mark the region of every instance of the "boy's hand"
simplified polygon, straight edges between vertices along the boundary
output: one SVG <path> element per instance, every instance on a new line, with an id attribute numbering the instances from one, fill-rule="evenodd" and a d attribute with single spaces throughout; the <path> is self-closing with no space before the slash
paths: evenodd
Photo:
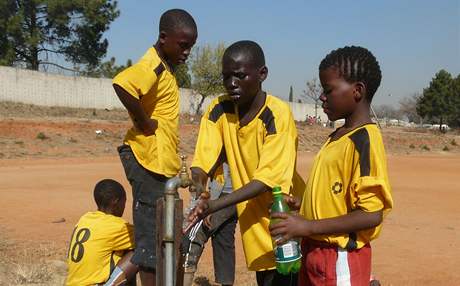
<path id="1" fill-rule="evenodd" d="M 139 121 L 135 119 L 133 121 L 135 128 L 139 130 L 141 132 L 146 136 L 150 136 L 155 134 L 156 130 L 158 127 L 158 121 L 154 119 L 150 118 L 149 118 L 144 121 Z"/>
<path id="2" fill-rule="evenodd" d="M 294 237 L 299 237 L 308 236 L 312 234 L 311 226 L 311 222 L 306 220 L 297 213 L 273 213 L 271 216 L 272 219 L 279 219 L 280 221 L 274 224 L 269 226 L 270 232 L 272 237 L 281 236 L 281 238 L 275 242 L 279 245 L 284 243 Z"/>
<path id="3" fill-rule="evenodd" d="M 301 200 L 296 197 L 287 195 L 283 195 L 283 198 L 287 205 L 289 206 L 290 210 L 297 211 L 300 209 L 301 205 Z"/>
<path id="4" fill-rule="evenodd" d="M 207 211 L 209 208 L 209 204 L 210 204 L 209 200 L 210 196 L 208 192 L 204 192 L 200 194 L 200 198 L 195 207 L 190 213 L 188 217 L 189 225 L 185 228 L 183 232 L 185 233 L 194 225 L 201 219 L 202 219 L 207 216 Z"/>

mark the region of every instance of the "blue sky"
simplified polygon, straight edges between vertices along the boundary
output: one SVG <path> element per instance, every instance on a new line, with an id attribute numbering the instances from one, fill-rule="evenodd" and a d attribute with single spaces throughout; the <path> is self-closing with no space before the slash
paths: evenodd
<path id="1" fill-rule="evenodd" d="M 105 35 L 109 41 L 108 58 L 114 56 L 120 64 L 129 59 L 137 61 L 156 40 L 158 35 L 158 22 L 162 12 L 172 8 L 181 8 L 190 12 L 197 22 L 199 36 L 196 45 L 224 43 L 228 45 L 238 40 L 249 39 L 258 42 L 264 50 L 270 74 L 264 84 L 264 89 L 280 97 L 287 98 L 291 84 L 293 87 L 295 97 L 299 96 L 305 88 L 307 81 L 318 76 L 318 64 L 331 50 L 348 45 L 361 45 L 371 50 L 380 62 L 383 74 L 382 83 L 374 99 L 374 104 L 391 104 L 396 106 L 399 100 L 416 92 L 421 92 L 429 83 L 434 74 L 441 69 L 445 69 L 455 76 L 460 74 L 460 0 L 420 1 L 282 1 L 263 1 L 259 0 L 231 1 L 192 0 L 186 1 L 118 0 L 121 15 L 112 24 L 109 31 Z"/>

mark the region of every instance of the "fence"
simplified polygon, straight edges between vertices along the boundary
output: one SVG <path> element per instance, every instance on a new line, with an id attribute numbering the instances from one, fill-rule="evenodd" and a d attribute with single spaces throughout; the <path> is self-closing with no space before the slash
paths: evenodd
<path id="1" fill-rule="evenodd" d="M 112 86 L 110 79 L 59 75 L 15 68 L 0 66 L 0 101 L 11 101 L 46 106 L 58 106 L 80 108 L 110 109 L 123 107 L 114 92 Z M 181 89 L 181 113 L 186 113 L 193 114 L 199 101 L 199 96 L 194 94 L 188 89 Z M 315 116 L 315 109 L 313 104 L 289 103 L 296 121 L 305 121 L 308 116 Z M 317 113 L 320 119 L 324 122 L 328 119 L 319 107 Z M 204 110 L 211 100 L 207 98 L 202 105 Z"/>

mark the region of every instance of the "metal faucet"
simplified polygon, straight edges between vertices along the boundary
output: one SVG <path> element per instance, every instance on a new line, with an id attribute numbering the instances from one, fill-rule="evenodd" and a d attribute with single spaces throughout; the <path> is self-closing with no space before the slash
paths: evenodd
<path id="1" fill-rule="evenodd" d="M 196 191 L 202 191 L 202 186 L 195 184 L 190 177 L 187 168 L 185 155 L 181 155 L 180 157 L 182 161 L 180 170 L 178 175 L 170 179 L 166 182 L 165 193 L 165 201 L 164 232 L 163 242 L 165 246 L 165 286 L 175 286 L 174 263 L 174 234 L 175 224 L 174 213 L 176 194 L 179 187 L 185 188 L 189 187 L 192 196 L 196 196 Z"/>

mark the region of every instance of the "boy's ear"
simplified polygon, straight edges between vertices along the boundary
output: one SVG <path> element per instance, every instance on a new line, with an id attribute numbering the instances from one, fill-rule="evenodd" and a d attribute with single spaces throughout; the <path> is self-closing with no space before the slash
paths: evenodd
<path id="1" fill-rule="evenodd" d="M 268 69 L 264 64 L 264 66 L 260 68 L 259 73 L 259 78 L 260 82 L 262 82 L 267 78 L 268 74 Z"/>
<path id="2" fill-rule="evenodd" d="M 354 97 L 357 102 L 364 98 L 365 98 L 366 91 L 366 87 L 365 83 L 359 81 L 354 83 Z"/>
<path id="3" fill-rule="evenodd" d="M 163 44 L 164 44 L 167 37 L 167 33 L 164 31 L 160 31 L 159 38 L 160 43 Z"/>

